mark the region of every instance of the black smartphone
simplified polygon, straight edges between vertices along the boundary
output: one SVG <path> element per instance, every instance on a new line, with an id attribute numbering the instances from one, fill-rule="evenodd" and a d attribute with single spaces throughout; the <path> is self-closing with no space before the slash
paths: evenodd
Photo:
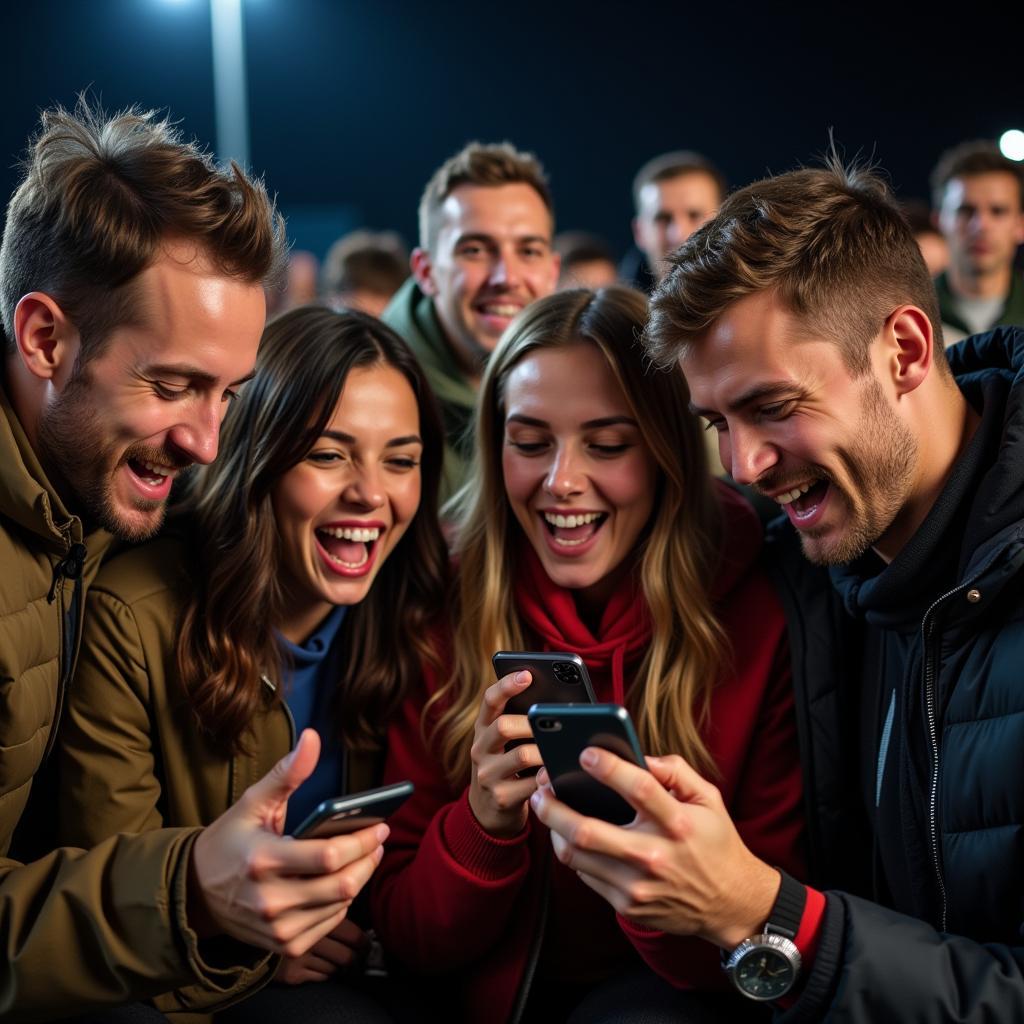
<path id="1" fill-rule="evenodd" d="M 382 822 L 403 804 L 415 789 L 412 781 L 404 781 L 351 795 L 322 801 L 314 810 L 291 834 L 296 838 L 324 838 L 353 832 Z"/>
<path id="2" fill-rule="evenodd" d="M 538 703 L 551 703 L 562 704 L 581 703 L 594 704 L 596 700 L 587 668 L 579 654 L 566 652 L 499 651 L 492 656 L 492 663 L 498 680 L 511 672 L 526 670 L 531 673 L 532 682 L 525 690 L 509 699 L 505 707 L 505 713 L 525 715 L 531 706 Z"/>
<path id="3" fill-rule="evenodd" d="M 588 746 L 601 747 L 646 770 L 646 763 L 629 713 L 624 707 L 614 704 L 573 705 L 536 704 L 528 711 L 528 719 L 556 796 L 579 813 L 618 825 L 626 825 L 634 819 L 636 812 L 620 795 L 584 771 L 579 762 L 580 753 Z"/>

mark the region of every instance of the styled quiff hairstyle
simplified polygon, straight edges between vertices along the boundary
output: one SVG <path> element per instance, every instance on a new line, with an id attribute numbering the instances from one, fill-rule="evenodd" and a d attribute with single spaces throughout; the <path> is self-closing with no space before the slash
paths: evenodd
<path id="1" fill-rule="evenodd" d="M 620 386 L 645 443 L 658 466 L 658 483 L 651 518 L 631 557 L 652 622 L 652 641 L 625 696 L 645 750 L 659 754 L 678 752 L 711 777 L 717 770 L 700 732 L 709 711 L 711 695 L 729 662 L 728 642 L 716 616 L 711 593 L 720 558 L 721 522 L 698 422 L 689 409 L 689 391 L 680 372 L 661 373 L 645 359 L 637 338 L 648 314 L 645 296 L 631 289 L 615 286 L 595 291 L 583 289 L 563 291 L 534 302 L 511 324 L 488 361 L 477 402 L 474 458 L 469 479 L 454 499 L 459 573 L 452 616 L 455 626 L 451 675 L 427 705 L 428 732 L 437 743 L 445 770 L 453 784 L 463 785 L 469 776 L 471 744 L 482 693 L 493 673 L 489 660 L 493 651 L 522 649 L 528 640 L 513 595 L 523 533 L 509 506 L 502 467 L 508 377 L 519 362 L 536 351 L 590 345 L 599 351 Z"/>
<path id="2" fill-rule="evenodd" d="M 437 663 L 430 640 L 432 623 L 446 602 L 447 554 L 437 515 L 444 433 L 435 401 L 417 360 L 404 342 L 379 320 L 361 313 L 306 306 L 285 313 L 265 327 L 254 376 L 234 404 L 222 429 L 220 457 L 195 473 L 177 514 L 193 527 L 197 583 L 185 607 L 179 627 L 176 655 L 180 684 L 196 723 L 224 751 L 244 750 L 252 739 L 248 728 L 265 699 L 262 676 L 280 685 L 283 655 L 275 630 L 284 617 L 286 600 L 273 498 L 276 484 L 310 452 L 331 419 L 351 371 L 361 368 L 392 367 L 404 376 L 416 396 L 422 442 L 420 503 L 412 522 L 380 570 L 366 598 L 348 611 L 341 629 L 346 657 L 336 691 L 345 700 L 339 731 L 351 749 L 378 749 L 384 724 L 418 678 L 423 663 Z M 273 700 L 280 700 L 281 686 L 276 684 Z"/>
<path id="3" fill-rule="evenodd" d="M 528 185 L 538 193 L 551 217 L 553 230 L 554 212 L 553 199 L 547 177 L 541 163 L 533 154 L 519 151 L 510 143 L 486 144 L 470 142 L 441 166 L 430 179 L 421 198 L 419 208 L 419 245 L 428 252 L 433 252 L 437 239 L 440 207 L 455 188 L 465 184 L 489 187 L 521 183 Z"/>
<path id="4" fill-rule="evenodd" d="M 81 335 L 81 362 L 97 354 L 110 331 L 133 318 L 133 281 L 155 259 L 162 241 L 173 239 L 192 241 L 223 274 L 248 282 L 272 284 L 286 263 L 284 224 L 260 181 L 249 178 L 235 162 L 222 171 L 195 144 L 184 141 L 169 120 L 132 108 L 110 117 L 81 97 L 72 113 L 60 107 L 42 113 L 41 126 L 23 164 L 24 177 L 8 206 L 0 258 L 0 311 L 9 354 L 14 348 L 14 311 L 21 297 L 35 290 L 54 297 Z"/>
<path id="5" fill-rule="evenodd" d="M 671 365 L 736 301 L 754 293 L 775 291 L 785 306 L 811 329 L 838 344 L 850 371 L 857 377 L 870 370 L 869 347 L 892 310 L 905 302 L 920 307 L 929 318 L 934 332 L 933 360 L 940 373 L 950 376 L 942 345 L 941 322 L 935 290 L 910 227 L 883 180 L 871 168 L 847 167 L 832 159 L 825 168 L 797 170 L 751 184 L 729 196 L 716 217 L 698 231 L 668 261 L 672 267 L 651 298 L 651 315 L 643 338 L 648 353 L 658 364 Z"/>
<path id="6" fill-rule="evenodd" d="M 953 179 L 992 173 L 1007 173 L 1017 181 L 1020 199 L 1020 207 L 1024 210 L 1024 165 L 1003 155 L 996 143 L 990 140 L 975 140 L 962 143 L 944 152 L 941 156 L 930 176 L 933 198 L 933 207 L 937 210 L 942 206 L 947 184 Z"/>

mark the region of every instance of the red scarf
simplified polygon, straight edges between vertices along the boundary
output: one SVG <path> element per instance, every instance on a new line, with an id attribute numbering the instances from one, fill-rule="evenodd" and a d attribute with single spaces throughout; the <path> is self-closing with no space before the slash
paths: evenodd
<path id="1" fill-rule="evenodd" d="M 571 591 L 552 583 L 531 544 L 525 543 L 520 547 L 514 591 L 517 608 L 527 633 L 538 638 L 544 650 L 563 650 L 579 654 L 589 669 L 598 699 L 607 700 L 607 679 L 610 674 L 612 702 L 623 704 L 625 691 L 624 666 L 638 662 L 649 645 L 652 633 L 650 617 L 636 575 L 632 574 L 613 595 L 604 609 L 596 637 L 580 617 Z"/>

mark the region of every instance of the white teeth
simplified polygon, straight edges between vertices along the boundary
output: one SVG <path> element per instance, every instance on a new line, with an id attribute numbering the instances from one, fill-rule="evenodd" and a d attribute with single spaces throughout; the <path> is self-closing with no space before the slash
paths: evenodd
<path id="1" fill-rule="evenodd" d="M 574 528 L 588 524 L 593 522 L 601 517 L 601 513 L 588 513 L 577 515 L 567 515 L 555 514 L 544 512 L 545 521 L 556 528 Z"/>
<path id="2" fill-rule="evenodd" d="M 142 462 L 142 464 L 145 468 L 156 476 L 165 477 L 169 476 L 173 473 L 173 469 L 170 467 L 164 466 L 147 461 Z"/>
<path id="3" fill-rule="evenodd" d="M 511 318 L 517 315 L 520 310 L 520 306 L 510 305 L 490 305 L 484 308 L 485 314 L 507 318 Z"/>
<path id="4" fill-rule="evenodd" d="M 775 496 L 775 500 L 781 505 L 786 505 L 794 501 L 802 495 L 808 492 L 813 484 L 809 483 L 792 490 Z"/>
<path id="5" fill-rule="evenodd" d="M 334 538 L 366 543 L 376 541 L 379 537 L 381 532 L 379 528 L 325 527 L 319 531 Z"/>
<path id="6" fill-rule="evenodd" d="M 363 558 L 358 562 L 350 562 L 337 557 L 329 553 L 328 556 L 334 564 L 351 569 L 355 569 L 359 568 L 366 563 L 369 557 L 369 553 L 367 550 Z"/>

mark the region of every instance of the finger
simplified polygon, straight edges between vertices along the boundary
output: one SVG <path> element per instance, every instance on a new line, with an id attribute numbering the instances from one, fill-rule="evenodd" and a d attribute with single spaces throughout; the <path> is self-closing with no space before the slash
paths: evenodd
<path id="1" fill-rule="evenodd" d="M 484 693 L 478 717 L 478 723 L 485 727 L 490 725 L 503 713 L 506 702 L 512 696 L 525 690 L 533 679 L 529 671 L 523 670 L 508 674 L 487 688 Z"/>
<path id="2" fill-rule="evenodd" d="M 251 877 L 259 879 L 275 875 L 315 875 L 332 874 L 372 852 L 382 844 L 389 834 L 388 825 L 380 823 L 346 835 L 320 839 L 294 839 L 290 837 L 266 837 L 249 856 L 249 870 Z"/>
<path id="3" fill-rule="evenodd" d="M 649 818 L 667 831 L 673 831 L 679 826 L 680 810 L 686 804 L 667 790 L 657 776 L 646 770 L 628 762 L 609 751 L 595 747 L 588 747 L 581 754 L 580 763 L 589 774 L 621 795 L 635 810 Z M 690 769 L 691 774 L 703 784 L 703 780 Z M 673 759 L 685 766 L 680 758 Z"/>
<path id="4" fill-rule="evenodd" d="M 537 774 L 536 779 L 539 787 L 545 787 L 550 788 L 550 778 L 547 770 L 545 766 L 542 766 Z"/>
<path id="5" fill-rule="evenodd" d="M 300 963 L 302 968 L 322 975 L 326 978 L 336 973 L 339 967 L 343 965 L 337 963 L 331 959 L 321 955 L 317 951 L 325 939 L 321 939 L 315 948 L 304 955 Z"/>
<path id="6" fill-rule="evenodd" d="M 580 874 L 584 873 L 612 888 L 622 890 L 640 880 L 642 873 L 624 861 L 614 859 L 605 855 L 581 849 L 569 842 L 556 832 L 551 832 L 552 844 L 556 857 L 561 863 Z"/>
<path id="7" fill-rule="evenodd" d="M 514 777 L 519 773 L 543 765 L 538 746 L 532 743 L 526 743 L 515 747 L 501 755 L 495 762 L 497 774 L 504 778 Z M 531 781 L 535 784 L 536 775 L 531 775 Z"/>
<path id="8" fill-rule="evenodd" d="M 721 798 L 718 789 L 702 777 L 681 757 L 674 755 L 647 759 L 649 770 L 662 785 L 667 790 L 678 800 L 687 803 L 698 803 L 706 806 Z"/>
<path id="9" fill-rule="evenodd" d="M 347 944 L 339 941 L 328 935 L 319 940 L 309 955 L 316 955 L 331 965 L 332 969 L 349 966 L 356 960 L 358 955 L 357 951 Z"/>
<path id="10" fill-rule="evenodd" d="M 297 967 L 288 983 L 293 984 L 298 984 L 322 982 L 328 980 L 333 972 L 326 973 L 313 970 L 305 966 Z"/>
<path id="11" fill-rule="evenodd" d="M 329 934 L 344 918 L 348 911 L 347 907 L 327 910 L 323 907 L 291 911 L 280 921 L 275 922 L 260 942 L 256 944 L 286 956 L 297 958 L 305 954 L 325 935 Z"/>
<path id="12" fill-rule="evenodd" d="M 347 906 L 356 898 L 379 864 L 383 851 L 382 847 L 377 847 L 373 852 L 347 865 L 342 869 L 329 875 L 288 877 L 278 879 L 275 884 L 274 894 L 267 897 L 268 901 L 277 901 L 288 906 L 282 913 L 287 913 L 289 908 L 338 907 Z"/>
<path id="13" fill-rule="evenodd" d="M 330 937 L 355 949 L 368 949 L 372 943 L 366 932 L 347 917 L 331 934 Z"/>

